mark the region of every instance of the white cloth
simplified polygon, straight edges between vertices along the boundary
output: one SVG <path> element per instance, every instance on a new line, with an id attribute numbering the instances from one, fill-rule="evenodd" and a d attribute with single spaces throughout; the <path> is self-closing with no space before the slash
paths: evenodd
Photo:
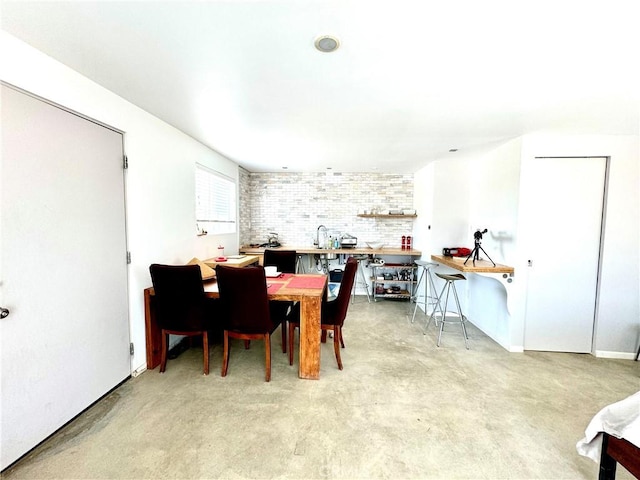
<path id="1" fill-rule="evenodd" d="M 623 438 L 636 446 L 640 447 L 640 391 L 623 400 L 609 405 L 605 407 L 595 415 L 585 430 L 585 437 L 577 443 L 576 447 L 579 454 L 590 458 L 596 462 L 600 461 L 602 442 L 602 431 L 618 438 Z"/>

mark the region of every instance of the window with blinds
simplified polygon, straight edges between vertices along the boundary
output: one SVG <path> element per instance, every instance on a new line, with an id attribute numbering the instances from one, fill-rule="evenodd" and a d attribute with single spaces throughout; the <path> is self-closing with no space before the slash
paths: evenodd
<path id="1" fill-rule="evenodd" d="M 196 224 L 198 233 L 209 233 L 214 234 L 235 233 L 236 229 L 236 185 L 233 180 L 202 165 L 196 163 Z"/>

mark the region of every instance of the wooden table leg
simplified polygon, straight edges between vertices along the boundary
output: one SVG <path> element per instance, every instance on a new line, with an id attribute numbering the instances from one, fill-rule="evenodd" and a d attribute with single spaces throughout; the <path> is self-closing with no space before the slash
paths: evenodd
<path id="1" fill-rule="evenodd" d="M 618 463 L 621 465 L 636 478 L 640 478 L 640 448 L 625 439 L 621 439 L 603 432 L 601 460 L 600 463 L 599 480 L 615 480 L 616 474 L 616 468 Z"/>
<path id="2" fill-rule="evenodd" d="M 608 453 L 608 445 L 609 435 L 605 433 L 602 433 L 602 443 L 601 456 L 599 470 L 599 480 L 615 480 L 616 472 L 616 460 L 611 457 Z"/>
<path id="3" fill-rule="evenodd" d="M 299 366 L 299 377 L 305 379 L 319 379 L 320 363 L 320 340 L 321 330 L 320 325 L 322 297 L 304 296 L 301 302 L 300 337 Z"/>
<path id="4" fill-rule="evenodd" d="M 145 326 L 147 370 L 151 370 L 160 364 L 161 352 L 161 331 L 158 327 L 155 318 L 155 314 L 152 303 L 151 289 L 148 288 L 144 290 Z"/>

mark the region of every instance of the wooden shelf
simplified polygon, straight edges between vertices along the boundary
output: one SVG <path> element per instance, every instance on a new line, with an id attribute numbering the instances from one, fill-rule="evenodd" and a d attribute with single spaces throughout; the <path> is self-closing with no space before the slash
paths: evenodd
<path id="1" fill-rule="evenodd" d="M 410 294 L 407 290 L 402 290 L 397 293 L 393 294 L 386 293 L 382 294 L 375 294 L 375 299 L 383 298 L 392 299 L 401 299 L 405 300 L 410 298 Z"/>
<path id="2" fill-rule="evenodd" d="M 387 214 L 357 214 L 358 217 L 365 218 L 413 218 L 417 217 L 417 214 L 406 215 L 404 214 L 393 214 L 395 215 Z"/>

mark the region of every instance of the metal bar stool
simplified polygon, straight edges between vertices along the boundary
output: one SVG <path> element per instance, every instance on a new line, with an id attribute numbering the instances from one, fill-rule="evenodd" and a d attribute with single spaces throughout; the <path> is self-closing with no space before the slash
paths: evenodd
<path id="1" fill-rule="evenodd" d="M 364 271 L 364 268 L 362 264 L 363 261 L 368 260 L 368 255 L 355 255 L 354 257 L 358 264 L 358 273 L 354 282 L 352 293 L 352 303 L 354 302 L 355 296 L 355 292 L 358 284 L 363 285 L 367 296 L 368 303 L 372 302 L 371 301 L 368 285 Z"/>
<path id="2" fill-rule="evenodd" d="M 414 262 L 416 265 L 419 273 L 417 282 L 412 290 L 410 300 L 416 303 L 413 313 L 411 323 L 414 323 L 416 312 L 417 312 L 418 304 L 422 303 L 424 306 L 424 310 L 425 314 L 428 314 L 428 307 L 435 304 L 437 297 L 435 296 L 436 292 L 431 270 L 434 268 L 439 266 L 439 264 L 422 260 L 415 260 Z M 424 295 L 420 296 L 420 284 L 424 285 Z M 419 301 L 421 297 L 423 300 Z"/>
<path id="3" fill-rule="evenodd" d="M 462 313 L 459 300 L 455 286 L 455 282 L 459 280 L 467 280 L 462 274 L 448 274 L 436 273 L 436 276 L 446 281 L 437 299 L 428 321 L 425 327 L 423 334 L 425 334 L 431 322 L 436 317 L 436 310 L 439 310 L 440 318 L 440 325 L 437 345 L 439 348 L 441 338 L 445 323 L 459 323 L 461 327 L 466 348 L 469 349 L 468 342 L 468 337 L 465 324 L 467 319 Z M 453 291 L 457 312 L 452 312 L 447 311 L 450 290 Z M 457 316 L 456 320 L 447 320 L 447 313 L 450 316 Z M 438 319 L 436 318 L 436 326 Z"/>
<path id="4" fill-rule="evenodd" d="M 435 304 L 437 297 L 435 296 L 436 292 L 431 270 L 439 265 L 439 264 L 422 260 L 414 260 L 420 273 L 411 297 L 411 301 L 415 302 L 415 305 L 411 322 L 414 323 L 415 317 L 419 303 L 423 304 L 425 314 L 427 314 L 430 306 Z M 419 292 L 421 283 L 424 287 L 424 296 L 421 297 Z M 418 300 L 422 298 L 422 302 Z"/>

